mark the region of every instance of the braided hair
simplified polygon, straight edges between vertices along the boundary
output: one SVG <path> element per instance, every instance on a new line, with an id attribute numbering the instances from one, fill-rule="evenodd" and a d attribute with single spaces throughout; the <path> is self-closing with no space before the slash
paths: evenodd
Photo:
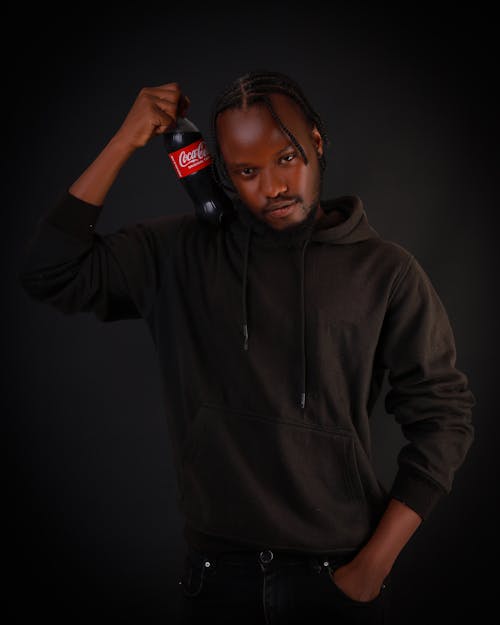
<path id="1" fill-rule="evenodd" d="M 310 104 L 299 85 L 292 79 L 286 75 L 278 72 L 254 71 L 241 76 L 228 86 L 224 92 L 218 96 L 213 107 L 211 117 L 210 130 L 214 146 L 212 169 L 216 181 L 228 195 L 233 196 L 237 195 L 236 191 L 227 171 L 217 138 L 216 127 L 216 121 L 219 114 L 228 109 L 243 109 L 257 102 L 262 102 L 268 109 L 273 118 L 281 129 L 288 137 L 300 154 L 305 164 L 309 163 L 303 148 L 292 133 L 281 120 L 275 110 L 269 97 L 270 94 L 285 94 L 300 106 L 306 118 L 311 124 L 316 126 L 326 147 L 329 142 L 323 121 Z M 325 149 L 322 154 L 318 155 L 321 175 L 326 167 Z"/>

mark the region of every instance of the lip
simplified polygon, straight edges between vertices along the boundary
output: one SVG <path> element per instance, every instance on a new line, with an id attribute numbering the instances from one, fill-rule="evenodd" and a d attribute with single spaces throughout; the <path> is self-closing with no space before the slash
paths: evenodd
<path id="1" fill-rule="evenodd" d="M 282 217 L 288 215 L 293 209 L 296 204 L 296 200 L 292 201 L 284 202 L 278 204 L 273 208 L 267 211 L 266 210 L 266 214 L 272 217 Z"/>

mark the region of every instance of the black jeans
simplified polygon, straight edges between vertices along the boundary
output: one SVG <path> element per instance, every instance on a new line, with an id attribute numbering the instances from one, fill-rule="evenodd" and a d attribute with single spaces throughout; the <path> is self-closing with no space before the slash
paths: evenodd
<path id="1" fill-rule="evenodd" d="M 179 585 L 181 596 L 181 625 L 212 623 L 219 625 L 305 625 L 320 622 L 336 625 L 387 625 L 390 594 L 390 574 L 384 581 L 383 588 L 377 597 L 367 602 L 356 601 L 347 596 L 332 580 L 331 575 L 336 568 L 350 560 L 353 556 L 298 555 L 268 550 L 249 553 L 237 552 L 213 556 L 188 548 Z"/>

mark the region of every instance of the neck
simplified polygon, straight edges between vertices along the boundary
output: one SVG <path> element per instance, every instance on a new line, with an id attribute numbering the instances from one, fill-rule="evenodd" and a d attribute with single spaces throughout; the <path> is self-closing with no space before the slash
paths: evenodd
<path id="1" fill-rule="evenodd" d="M 236 211 L 240 219 L 247 227 L 251 227 L 253 232 L 259 236 L 263 237 L 279 245 L 293 245 L 304 241 L 308 239 L 314 230 L 316 223 L 324 214 L 318 201 L 308 214 L 305 219 L 300 222 L 282 230 L 275 229 L 262 220 L 256 217 L 238 197 L 233 203 Z"/>

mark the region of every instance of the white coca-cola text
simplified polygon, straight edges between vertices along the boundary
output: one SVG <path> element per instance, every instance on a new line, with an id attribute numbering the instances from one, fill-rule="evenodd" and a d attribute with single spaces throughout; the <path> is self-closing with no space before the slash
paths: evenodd
<path id="1" fill-rule="evenodd" d="M 190 151 L 181 151 L 179 155 L 179 163 L 181 167 L 185 167 L 193 161 L 205 159 L 208 155 L 207 149 L 204 141 L 201 141 L 196 148 Z"/>

